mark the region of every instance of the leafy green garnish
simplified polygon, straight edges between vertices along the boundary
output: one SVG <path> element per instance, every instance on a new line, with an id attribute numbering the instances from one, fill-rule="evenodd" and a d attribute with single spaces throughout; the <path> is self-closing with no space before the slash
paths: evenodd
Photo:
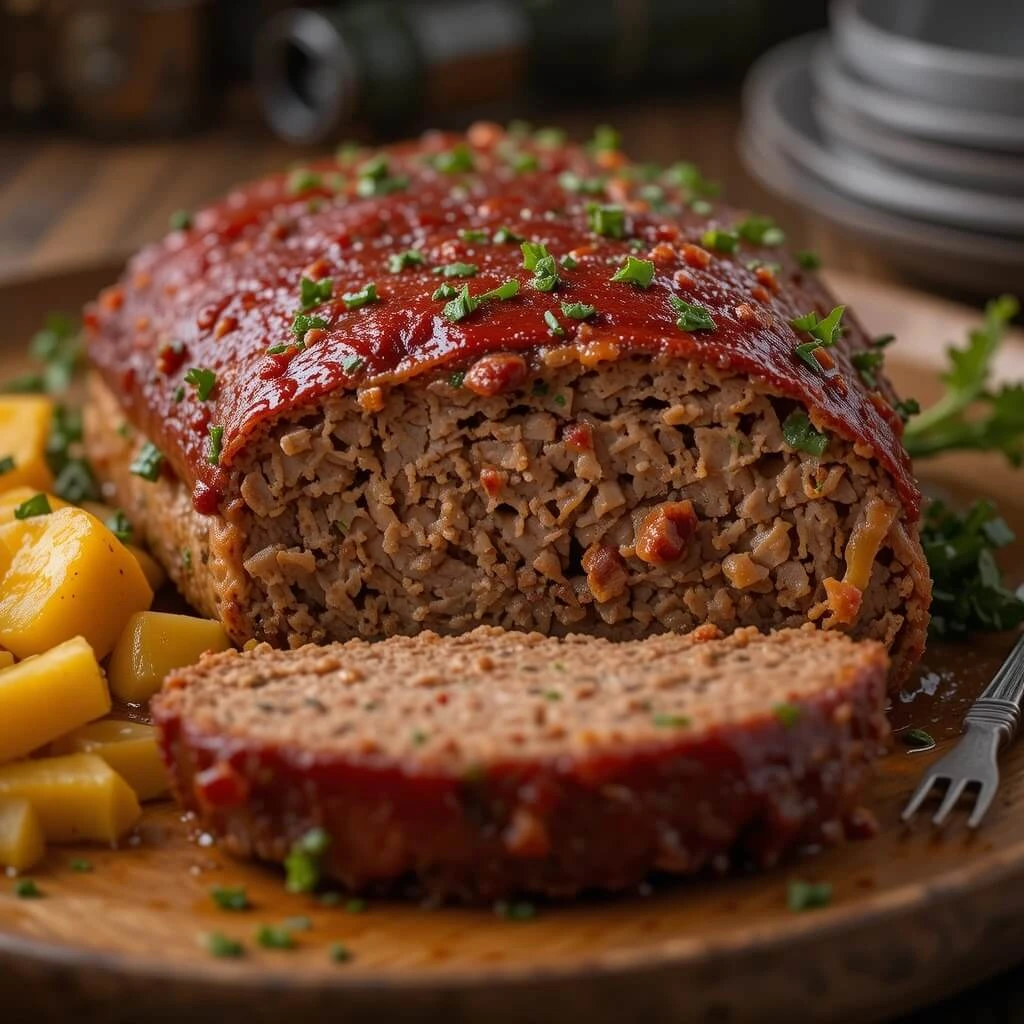
<path id="1" fill-rule="evenodd" d="M 773 708 L 773 713 L 778 721 L 786 728 L 792 728 L 800 718 L 801 710 L 798 705 L 787 703 L 780 703 Z"/>
<path id="2" fill-rule="evenodd" d="M 523 265 L 525 269 L 533 271 L 534 277 L 532 284 L 538 290 L 548 292 L 553 290 L 559 281 L 556 263 L 544 244 L 525 241 L 521 244 L 521 250 L 523 254 Z"/>
<path id="3" fill-rule="evenodd" d="M 435 168 L 443 173 L 450 174 L 471 172 L 476 168 L 471 151 L 465 144 L 460 144 L 450 149 L 437 154 L 430 160 Z"/>
<path id="4" fill-rule="evenodd" d="M 743 221 L 736 225 L 736 233 L 743 239 L 754 244 L 766 246 L 779 246 L 785 241 L 785 234 L 774 222 L 770 217 L 751 214 Z"/>
<path id="5" fill-rule="evenodd" d="M 933 748 L 936 744 L 934 739 L 927 731 L 917 728 L 911 728 L 900 734 L 903 743 L 918 750 L 925 750 Z"/>
<path id="6" fill-rule="evenodd" d="M 191 228 L 193 221 L 191 213 L 188 210 L 180 209 L 171 213 L 169 220 L 169 229 L 175 231 L 182 231 Z"/>
<path id="7" fill-rule="evenodd" d="M 388 258 L 388 269 L 390 273 L 396 274 L 409 267 L 422 265 L 425 261 L 423 253 L 415 249 L 409 249 L 401 252 L 390 254 Z"/>
<path id="8" fill-rule="evenodd" d="M 104 525 L 123 543 L 128 543 L 132 540 L 133 529 L 131 524 L 128 520 L 123 511 L 118 509 L 110 516 L 105 521 Z"/>
<path id="9" fill-rule="evenodd" d="M 817 430 L 812 426 L 806 412 L 799 410 L 795 410 L 787 416 L 782 425 L 783 438 L 790 447 L 817 456 L 821 456 L 827 447 L 829 442 L 828 435 Z"/>
<path id="10" fill-rule="evenodd" d="M 702 236 L 702 243 L 704 247 L 720 252 L 730 254 L 737 250 L 739 242 L 739 235 L 731 231 L 720 229 L 708 229 Z"/>
<path id="11" fill-rule="evenodd" d="M 40 898 L 44 895 L 32 878 L 22 878 L 17 881 L 14 886 L 14 893 L 16 897 L 20 899 Z"/>
<path id="12" fill-rule="evenodd" d="M 700 198 L 713 198 L 719 194 L 720 187 L 717 183 L 704 178 L 697 166 L 689 162 L 679 162 L 667 169 L 662 179 L 667 185 L 685 190 L 689 199 Z"/>
<path id="13" fill-rule="evenodd" d="M 931 571 L 933 587 L 931 631 L 938 636 L 963 635 L 972 630 L 1002 630 L 1014 628 L 1024 621 L 1024 595 L 1009 590 L 1004 584 L 993 553 L 1013 541 L 1015 537 L 990 500 L 982 500 L 974 503 L 965 513 L 958 514 L 940 501 L 933 501 L 926 510 L 921 531 L 922 546 Z"/>
<path id="14" fill-rule="evenodd" d="M 346 310 L 353 310 L 358 309 L 368 304 L 380 301 L 375 283 L 372 282 L 367 284 L 361 289 L 354 292 L 344 294 L 341 298 Z M 326 327 L 326 324 L 319 325 Z"/>
<path id="15" fill-rule="evenodd" d="M 789 883 L 787 893 L 787 904 L 790 911 L 799 912 L 826 907 L 831 901 L 833 890 L 831 883 L 811 883 L 794 880 Z"/>
<path id="16" fill-rule="evenodd" d="M 822 264 L 820 256 L 815 252 L 811 250 L 801 250 L 796 253 L 797 261 L 801 268 L 808 270 L 816 270 L 820 268 Z"/>
<path id="17" fill-rule="evenodd" d="M 44 327 L 32 337 L 29 347 L 30 356 L 41 368 L 10 380 L 3 385 L 2 390 L 9 393 L 45 393 L 56 394 L 66 391 L 70 385 L 81 360 L 82 346 L 77 324 L 70 318 L 61 314 L 51 314 L 45 320 Z"/>
<path id="18" fill-rule="evenodd" d="M 475 311 L 481 304 L 493 300 L 504 301 L 517 295 L 519 290 L 519 282 L 515 279 L 509 279 L 499 286 L 477 296 L 470 295 L 468 285 L 464 286 L 444 307 L 443 314 L 448 320 L 454 323 L 460 321 Z"/>
<path id="19" fill-rule="evenodd" d="M 528 902 L 516 902 L 500 901 L 494 905 L 494 911 L 497 916 L 509 921 L 526 921 L 534 919 L 537 914 L 535 905 Z"/>
<path id="20" fill-rule="evenodd" d="M 322 179 L 320 175 L 305 168 L 299 168 L 292 172 L 287 179 L 287 190 L 290 194 L 295 195 L 320 188 L 322 184 Z"/>
<path id="21" fill-rule="evenodd" d="M 403 175 L 391 176 L 388 161 L 384 156 L 377 156 L 362 164 L 358 170 L 357 195 L 363 198 L 386 195 L 407 187 L 409 183 L 408 177 Z"/>
<path id="22" fill-rule="evenodd" d="M 571 319 L 584 320 L 588 319 L 596 314 L 597 310 L 594 305 L 577 302 L 561 302 L 561 309 L 563 314 Z"/>
<path id="23" fill-rule="evenodd" d="M 202 367 L 191 367 L 185 375 L 185 381 L 194 387 L 197 398 L 201 401 L 208 400 L 216 384 L 216 374 L 213 370 Z"/>
<path id="24" fill-rule="evenodd" d="M 522 243 L 523 237 L 517 234 L 507 227 L 503 226 L 495 231 L 492 237 L 492 241 L 497 244 Z"/>
<path id="25" fill-rule="evenodd" d="M 559 176 L 558 180 L 561 187 L 567 192 L 597 196 L 603 194 L 605 187 L 605 179 L 601 177 L 584 178 L 571 171 L 564 171 Z"/>
<path id="26" fill-rule="evenodd" d="M 688 303 L 676 296 L 672 295 L 669 300 L 673 309 L 680 314 L 676 325 L 681 329 L 689 332 L 698 331 L 712 331 L 716 329 L 716 323 L 703 305 Z"/>
<path id="27" fill-rule="evenodd" d="M 291 930 L 283 925 L 261 925 L 256 932 L 256 942 L 263 948 L 283 950 L 289 950 L 295 948 L 295 941 Z"/>
<path id="28" fill-rule="evenodd" d="M 230 887 L 215 885 L 210 890 L 211 899 L 221 909 L 231 911 L 246 911 L 251 906 L 244 886 Z"/>
<path id="29" fill-rule="evenodd" d="M 333 287 L 333 282 L 331 278 L 324 278 L 318 281 L 303 276 L 300 281 L 300 300 L 302 310 L 307 311 L 327 301 L 332 297 Z"/>
<path id="30" fill-rule="evenodd" d="M 556 314 L 551 309 L 544 312 L 544 320 L 548 327 L 549 334 L 556 337 L 561 337 L 565 335 L 565 331 L 558 319 Z"/>
<path id="31" fill-rule="evenodd" d="M 478 266 L 475 264 L 460 262 L 454 262 L 446 265 L 434 268 L 432 272 L 446 278 L 459 278 L 475 276 L 478 271 Z"/>
<path id="32" fill-rule="evenodd" d="M 588 223 L 592 231 L 601 236 L 619 239 L 624 238 L 626 233 L 625 211 L 621 206 L 592 203 L 587 206 Z"/>
<path id="33" fill-rule="evenodd" d="M 329 322 L 318 316 L 312 316 L 302 312 L 296 313 L 290 328 L 292 334 L 296 336 L 300 341 L 303 341 L 307 332 L 313 329 L 325 329 L 329 327 Z"/>
<path id="34" fill-rule="evenodd" d="M 836 306 L 823 320 L 815 310 L 790 321 L 790 325 L 795 329 L 809 334 L 812 340 L 798 344 L 794 347 L 795 355 L 816 373 L 821 373 L 822 368 L 814 354 L 818 349 L 832 347 L 842 334 L 842 320 L 845 310 L 845 306 Z"/>
<path id="35" fill-rule="evenodd" d="M 219 932 L 213 932 L 204 937 L 207 950 L 212 956 L 220 958 L 238 958 L 244 956 L 244 948 L 242 943 Z"/>
<path id="36" fill-rule="evenodd" d="M 219 465 L 223 441 L 224 429 L 223 425 L 210 425 L 208 429 L 207 462 L 211 465 L 215 466 Z"/>
<path id="37" fill-rule="evenodd" d="M 164 456 L 153 443 L 147 441 L 139 450 L 129 468 L 131 473 L 149 481 L 154 482 L 159 479 Z"/>
<path id="38" fill-rule="evenodd" d="M 330 836 L 321 828 L 312 828 L 293 844 L 285 862 L 287 891 L 294 893 L 312 892 L 319 883 L 321 874 L 321 862 L 330 845 Z"/>
<path id="39" fill-rule="evenodd" d="M 970 332 L 965 348 L 948 348 L 950 367 L 941 378 L 946 388 L 945 394 L 934 404 L 909 421 L 904 432 L 904 444 L 911 457 L 920 458 L 951 450 L 985 450 L 1001 452 L 1013 465 L 1020 465 L 1024 457 L 1024 383 L 1006 384 L 995 390 L 989 388 L 993 360 L 1004 338 L 1007 326 L 1019 310 L 1018 300 L 1011 296 L 1003 296 L 987 303 L 984 324 Z"/>
<path id="40" fill-rule="evenodd" d="M 616 282 L 630 283 L 644 289 L 650 286 L 654 278 L 655 268 L 653 261 L 643 260 L 628 254 L 622 264 L 609 280 Z"/>

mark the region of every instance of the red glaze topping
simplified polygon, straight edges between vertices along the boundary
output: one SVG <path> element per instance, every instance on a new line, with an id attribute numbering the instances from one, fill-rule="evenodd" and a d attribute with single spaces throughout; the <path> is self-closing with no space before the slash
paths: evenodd
<path id="1" fill-rule="evenodd" d="M 477 128 L 466 137 L 436 134 L 377 153 L 365 151 L 252 184 L 196 215 L 192 228 L 176 232 L 134 257 L 121 283 L 86 311 L 92 360 L 121 400 L 131 422 L 151 439 L 193 489 L 202 512 L 213 512 L 233 461 L 267 421 L 331 394 L 436 370 L 463 371 L 479 393 L 523 385 L 546 349 L 575 344 L 590 353 L 643 352 L 697 360 L 760 380 L 771 390 L 804 403 L 818 425 L 869 448 L 893 477 L 909 520 L 917 519 L 920 498 L 900 436 L 902 427 L 887 383 L 874 392 L 863 383 L 848 358 L 870 344 L 862 329 L 847 315 L 844 334 L 814 370 L 793 353 L 809 337 L 788 322 L 815 309 L 823 318 L 834 304 L 826 289 L 775 248 L 741 240 L 731 254 L 704 243 L 708 228 L 727 231 L 745 218 L 715 203 L 709 216 L 690 207 L 684 176 L 668 174 L 654 180 L 616 153 L 587 151 Z M 457 320 L 445 315 L 446 300 L 431 296 L 444 283 L 477 296 L 516 281 L 517 295 L 489 298 Z M 545 275 L 525 268 L 519 238 L 545 245 L 558 266 L 553 290 L 534 287 Z M 704 307 L 715 322 L 715 330 L 683 330 L 670 296 Z M 293 334 L 302 278 L 331 281 L 331 297 L 307 296 L 305 335 Z M 183 376 L 193 366 L 215 371 L 217 383 L 204 401 Z M 610 280 L 628 257 L 647 262 L 636 283 Z M 218 466 L 210 463 L 210 427 L 224 427 Z M 595 314 L 576 319 L 562 310 L 562 303 L 593 305 Z M 388 260 L 410 249 L 414 252 L 399 271 Z M 593 203 L 615 207 L 605 214 L 593 212 Z M 574 267 L 558 262 L 571 253 Z"/>

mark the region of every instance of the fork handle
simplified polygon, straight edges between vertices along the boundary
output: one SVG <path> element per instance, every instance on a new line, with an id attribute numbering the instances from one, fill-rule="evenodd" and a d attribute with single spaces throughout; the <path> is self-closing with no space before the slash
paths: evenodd
<path id="1" fill-rule="evenodd" d="M 968 711 L 964 721 L 965 728 L 972 725 L 993 728 L 1000 733 L 1002 742 L 1012 739 L 1020 724 L 1024 691 L 1024 633 L 1018 639 L 1011 652 L 992 680 Z"/>

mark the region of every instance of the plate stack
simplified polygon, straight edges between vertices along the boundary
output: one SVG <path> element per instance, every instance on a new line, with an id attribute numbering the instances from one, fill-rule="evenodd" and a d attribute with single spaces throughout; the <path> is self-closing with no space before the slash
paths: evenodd
<path id="1" fill-rule="evenodd" d="M 1002 290 L 1024 292 L 1024 3 L 1004 0 L 839 0 L 832 9 L 832 33 L 801 37 L 769 52 L 751 71 L 745 90 L 742 153 L 750 171 L 771 189 L 875 244 L 883 256 L 928 279 L 989 294 Z"/>

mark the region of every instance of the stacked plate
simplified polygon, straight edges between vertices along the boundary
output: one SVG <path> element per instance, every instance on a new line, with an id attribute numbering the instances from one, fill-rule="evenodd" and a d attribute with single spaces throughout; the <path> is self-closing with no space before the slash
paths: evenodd
<path id="1" fill-rule="evenodd" d="M 832 7 L 832 33 L 803 37 L 773 50 L 757 63 L 747 80 L 741 148 L 750 171 L 767 186 L 879 246 L 886 257 L 930 279 L 983 292 L 1024 291 L 1024 3 L 1001 0 L 841 0 Z"/>

